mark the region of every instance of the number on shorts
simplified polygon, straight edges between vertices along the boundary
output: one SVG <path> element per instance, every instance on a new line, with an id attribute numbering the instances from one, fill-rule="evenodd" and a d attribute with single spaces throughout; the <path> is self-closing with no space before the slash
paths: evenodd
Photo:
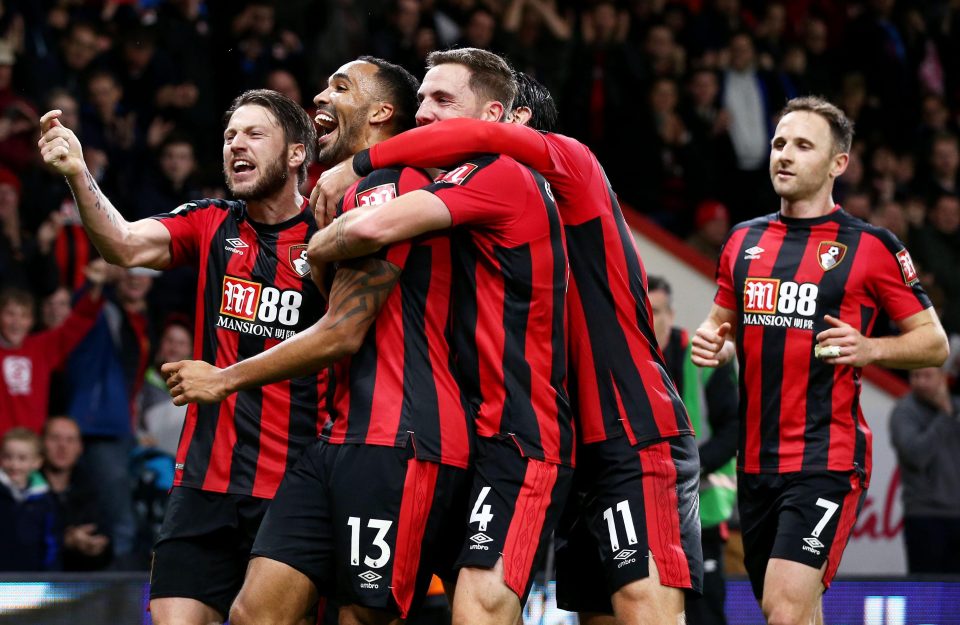
<path id="1" fill-rule="evenodd" d="M 628 500 L 624 500 L 616 504 L 616 509 L 621 515 L 624 523 L 627 541 L 629 545 L 637 544 L 638 540 L 633 522 Z M 610 537 L 611 550 L 614 552 L 621 550 L 614 518 L 614 508 L 610 507 L 603 511 L 603 517 L 606 521 Z"/>
<path id="2" fill-rule="evenodd" d="M 383 540 L 392 525 L 392 521 L 379 519 L 368 519 L 367 528 L 376 529 L 377 533 L 371 544 L 380 550 L 379 556 L 375 559 L 364 555 L 364 565 L 372 568 L 381 568 L 389 561 L 391 554 L 390 546 Z M 360 531 L 361 519 L 357 517 L 349 517 L 347 523 L 351 529 L 351 542 L 350 559 L 351 565 L 359 566 L 360 560 Z"/>
<path id="3" fill-rule="evenodd" d="M 481 490 L 475 505 L 472 510 L 469 520 L 470 525 L 475 522 L 479 523 L 478 529 L 482 532 L 487 530 L 488 523 L 493 519 L 493 515 L 491 511 L 491 504 L 482 504 L 492 488 L 486 485 Z"/>
<path id="4" fill-rule="evenodd" d="M 819 537 L 819 536 L 826 525 L 839 507 L 839 505 L 835 503 L 819 497 L 815 505 L 826 509 L 826 511 L 821 519 L 815 527 L 811 535 L 814 537 Z"/>

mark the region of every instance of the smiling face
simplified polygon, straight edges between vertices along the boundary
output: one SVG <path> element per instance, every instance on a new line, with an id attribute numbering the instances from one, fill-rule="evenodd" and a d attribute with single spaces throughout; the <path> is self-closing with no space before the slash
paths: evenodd
<path id="1" fill-rule="evenodd" d="M 417 125 L 421 126 L 446 119 L 459 118 L 471 118 L 489 121 L 499 121 L 503 114 L 503 106 L 498 102 L 486 102 L 473 91 L 470 86 L 471 71 L 467 66 L 457 63 L 443 63 L 432 68 L 427 72 L 418 91 L 418 97 L 421 103 L 416 116 Z"/>
<path id="2" fill-rule="evenodd" d="M 787 114 L 780 120 L 771 144 L 770 163 L 770 175 L 775 190 L 782 199 L 792 202 L 813 198 L 827 187 L 832 186 L 833 179 L 843 173 L 847 160 L 847 154 L 835 153 L 833 139 L 828 122 L 818 114 L 806 111 L 796 111 Z"/>
<path id="3" fill-rule="evenodd" d="M 35 443 L 28 440 L 8 439 L 3 444 L 2 451 L 0 451 L 0 466 L 17 488 L 22 489 L 26 487 L 31 473 L 40 469 L 42 462 L 42 457 Z"/>
<path id="4" fill-rule="evenodd" d="M 260 200 L 271 196 L 280 191 L 292 175 L 288 163 L 289 159 L 288 148 L 283 129 L 271 112 L 262 106 L 250 104 L 239 107 L 230 118 L 224 133 L 223 156 L 223 166 L 225 182 L 235 198 L 247 200 Z"/>
<path id="5" fill-rule="evenodd" d="M 0 311 L 0 336 L 16 349 L 21 345 L 29 333 L 34 321 L 32 308 L 18 302 L 8 302 Z"/>
<path id="6" fill-rule="evenodd" d="M 363 61 L 354 61 L 341 66 L 328 80 L 328 87 L 313 99 L 318 110 L 315 120 L 319 130 L 318 141 L 318 160 L 323 164 L 332 165 L 341 161 L 366 147 L 369 127 L 368 117 L 374 104 L 378 101 L 376 75 L 379 69 L 376 65 Z"/>

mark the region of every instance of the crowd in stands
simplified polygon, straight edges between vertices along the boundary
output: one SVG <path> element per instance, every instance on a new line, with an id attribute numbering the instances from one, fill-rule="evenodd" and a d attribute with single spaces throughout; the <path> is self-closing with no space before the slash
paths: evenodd
<path id="1" fill-rule="evenodd" d="M 560 107 L 560 129 L 594 149 L 623 202 L 714 258 L 731 224 L 779 208 L 766 171 L 775 113 L 789 97 L 810 93 L 826 95 L 857 124 L 849 168 L 838 183 L 836 200 L 851 214 L 891 230 L 908 245 L 958 354 L 960 335 L 960 3 L 948 0 L 790 0 L 597 0 L 294 0 L 2 0 L 0 8 L 0 434 L 4 441 L 0 485 L 0 542 L 19 534 L 5 524 L 17 524 L 33 541 L 14 566 L 0 557 L 0 568 L 77 569 L 144 566 L 185 411 L 170 404 L 157 364 L 191 355 L 196 274 L 187 271 L 155 272 L 104 267 L 84 232 L 66 182 L 38 165 L 39 117 L 46 109 L 62 109 L 61 123 L 78 133 L 90 169 L 105 193 L 128 220 L 165 212 L 193 198 L 224 197 L 219 117 L 230 100 L 245 89 L 267 87 L 282 92 L 308 108 L 337 66 L 364 53 L 386 58 L 422 77 L 427 53 L 440 47 L 475 46 L 498 52 L 549 87 Z M 314 166 L 305 193 L 320 173 Z"/>

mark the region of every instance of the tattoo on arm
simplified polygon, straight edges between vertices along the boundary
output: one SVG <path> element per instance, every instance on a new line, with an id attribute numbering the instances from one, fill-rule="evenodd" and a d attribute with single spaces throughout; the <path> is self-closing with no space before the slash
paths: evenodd
<path id="1" fill-rule="evenodd" d="M 107 202 L 94 178 L 89 170 L 85 170 L 85 175 L 88 191 L 94 196 L 95 200 L 94 206 L 97 211 L 104 213 L 109 222 L 115 227 L 119 225 L 119 215 L 114 207 Z"/>
<path id="2" fill-rule="evenodd" d="M 348 218 L 349 220 L 348 214 L 342 214 L 336 221 L 336 244 L 338 253 L 345 256 L 347 255 L 348 246 L 346 241 L 344 232 Z"/>
<path id="3" fill-rule="evenodd" d="M 327 313 L 333 321 L 331 328 L 349 321 L 355 324 L 369 323 L 375 318 L 399 278 L 401 271 L 396 265 L 380 259 L 368 257 L 340 264 L 331 289 L 329 309 Z"/>

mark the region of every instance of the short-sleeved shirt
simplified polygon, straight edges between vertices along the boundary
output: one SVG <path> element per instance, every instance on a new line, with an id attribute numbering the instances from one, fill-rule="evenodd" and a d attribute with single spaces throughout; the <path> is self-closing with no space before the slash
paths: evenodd
<path id="1" fill-rule="evenodd" d="M 896 322 L 931 307 L 905 246 L 889 231 L 869 225 L 837 207 L 830 214 L 812 219 L 791 218 L 775 213 L 736 225 L 727 239 L 718 264 L 716 304 L 736 312 L 738 327 L 736 344 L 740 368 L 741 391 L 738 469 L 750 473 L 783 473 L 808 470 L 861 471 L 870 476 L 872 435 L 859 405 L 861 369 L 831 365 L 813 356 L 817 334 L 831 327 L 823 317 L 828 314 L 849 324 L 867 336 L 882 309 Z"/>
<path id="2" fill-rule="evenodd" d="M 330 381 L 332 420 L 321 435 L 327 442 L 403 447 L 411 446 L 416 458 L 464 468 L 469 464 L 472 424 L 462 403 L 445 332 L 450 319 L 452 271 L 450 232 L 443 231 L 424 235 L 387 246 L 375 255 L 401 269 L 400 278 L 389 295 L 356 354 L 332 366 Z M 378 169 L 348 189 L 341 207 L 346 211 L 362 206 L 383 204 L 403 194 L 430 184 L 430 178 L 421 170 L 410 168 Z"/>
<path id="3" fill-rule="evenodd" d="M 540 175 L 505 156 L 483 155 L 452 168 L 426 188 L 444 202 L 451 214 L 454 227 L 454 301 L 453 338 L 462 388 L 475 420 L 477 436 L 510 439 L 524 456 L 557 464 L 573 464 L 573 428 L 570 407 L 564 384 L 566 372 L 565 327 L 565 300 L 568 268 L 561 221 L 548 184 Z"/>
<path id="4" fill-rule="evenodd" d="M 184 265 L 198 267 L 194 357 L 224 368 L 262 352 L 313 325 L 324 312 L 324 301 L 311 279 L 306 254 L 309 237 L 318 229 L 308 209 L 284 222 L 267 225 L 251 221 L 244 202 L 206 200 L 184 204 L 172 212 L 154 217 L 170 231 L 171 268 Z M 189 406 L 176 458 L 174 484 L 214 492 L 272 498 L 286 469 L 306 445 L 314 441 L 328 418 L 324 403 L 327 376 L 325 371 L 242 391 L 217 404 Z"/>

